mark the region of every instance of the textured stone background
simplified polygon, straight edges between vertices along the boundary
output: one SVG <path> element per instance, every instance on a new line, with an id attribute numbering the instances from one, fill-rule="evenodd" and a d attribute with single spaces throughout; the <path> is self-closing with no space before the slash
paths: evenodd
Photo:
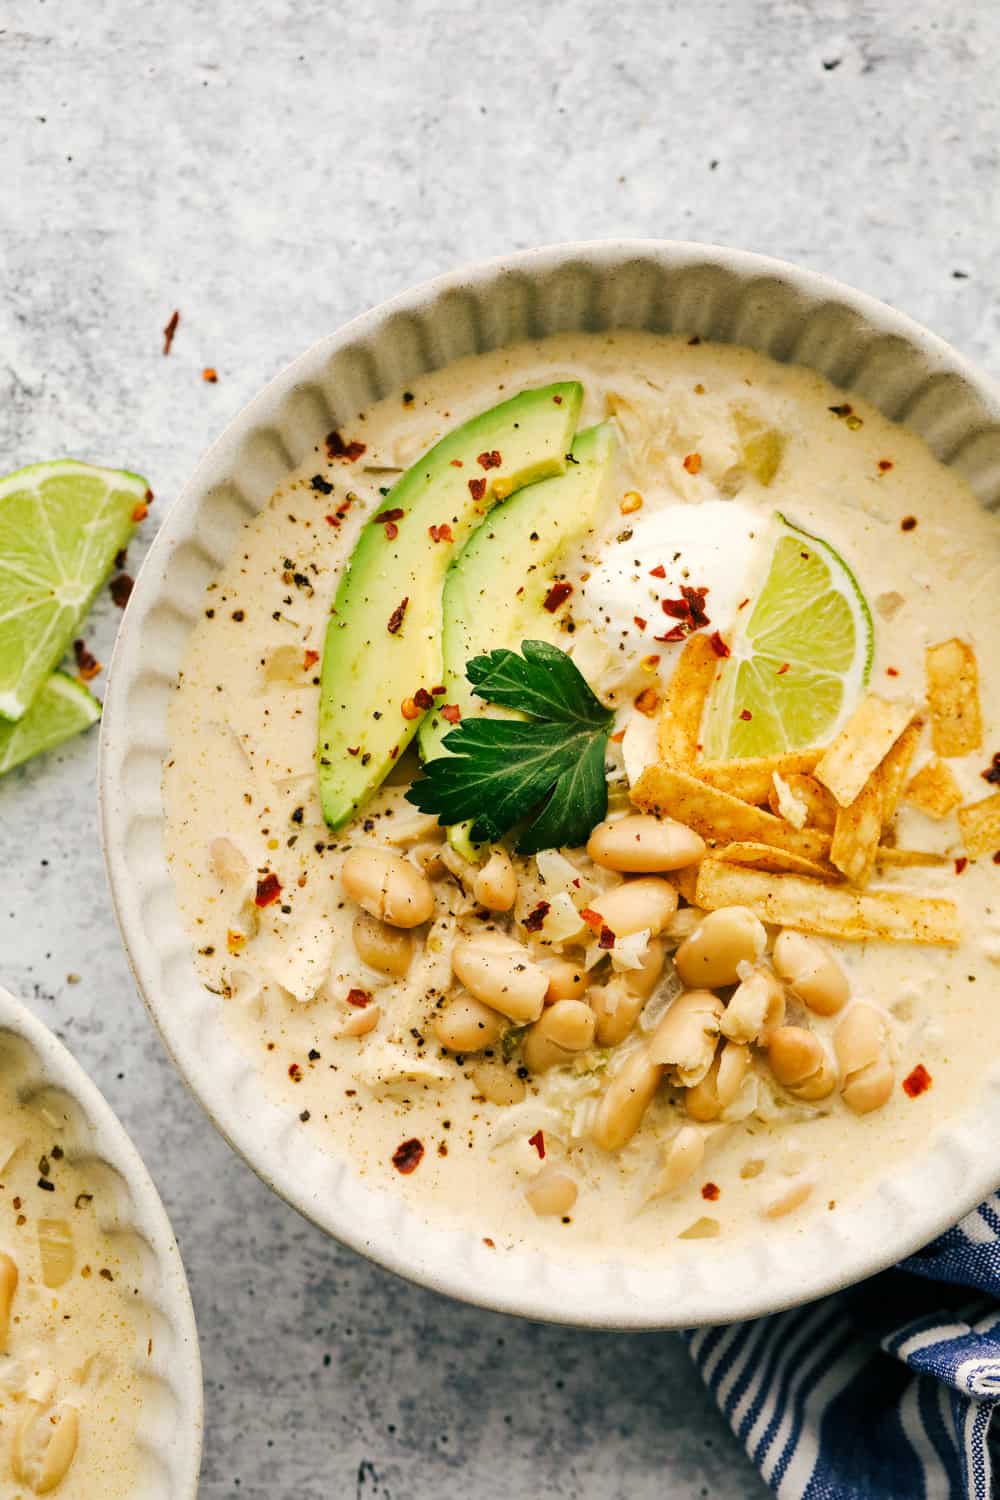
<path id="1" fill-rule="evenodd" d="M 756 248 L 827 271 L 900 306 L 1000 373 L 990 281 L 996 247 L 999 11 L 984 0 L 757 0 L 577 0 L 573 5 L 417 0 L 132 3 L 128 0 L 5 0 L 0 22 L 0 470 L 65 453 L 144 471 L 158 495 L 146 541 L 202 450 L 265 380 L 318 336 L 399 288 L 473 257 L 570 237 L 630 235 L 688 237 Z M 0 785 L 0 977 L 65 1038 L 104 1089 L 149 1162 L 180 1236 L 201 1329 L 207 1389 L 204 1500 L 380 1500 L 568 1496 L 589 1500 L 736 1500 L 763 1492 L 669 1336 L 596 1335 L 532 1326 L 462 1308 L 398 1282 L 329 1242 L 274 1199 L 218 1138 L 173 1072 L 133 991 L 109 907 L 96 829 L 93 735 Z M 118 613 L 105 598 L 87 635 L 106 661 Z M 183 317 L 171 359 L 162 358 L 160 331 L 175 306 Z"/>

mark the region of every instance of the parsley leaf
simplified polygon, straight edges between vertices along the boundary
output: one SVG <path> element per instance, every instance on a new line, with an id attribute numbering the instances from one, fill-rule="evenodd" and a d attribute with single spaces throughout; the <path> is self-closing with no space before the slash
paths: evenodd
<path id="1" fill-rule="evenodd" d="M 408 788 L 407 800 L 445 825 L 472 820 L 470 835 L 474 842 L 492 842 L 526 819 L 517 848 L 528 855 L 549 848 L 582 845 L 607 812 L 607 789 L 604 766 L 606 746 L 614 715 L 599 701 L 567 653 L 543 641 L 523 640 L 520 654 L 504 648 L 472 659 L 465 670 L 477 696 L 494 705 L 519 712 L 521 719 L 475 717 L 463 720 L 442 742 L 448 753 L 427 763 L 424 777 Z"/>

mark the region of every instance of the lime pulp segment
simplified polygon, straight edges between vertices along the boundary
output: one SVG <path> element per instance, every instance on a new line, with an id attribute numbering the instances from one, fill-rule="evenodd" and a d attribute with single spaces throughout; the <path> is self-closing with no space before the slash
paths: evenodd
<path id="1" fill-rule="evenodd" d="M 15 723 L 0 722 L 0 776 L 32 757 L 55 747 L 95 723 L 100 717 L 101 709 L 99 701 L 80 683 L 63 672 L 54 672 L 43 684 L 27 712 Z"/>

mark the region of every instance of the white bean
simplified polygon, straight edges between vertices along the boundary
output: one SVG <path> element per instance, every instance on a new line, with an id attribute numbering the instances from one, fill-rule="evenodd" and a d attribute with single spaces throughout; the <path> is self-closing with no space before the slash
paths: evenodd
<path id="1" fill-rule="evenodd" d="M 15 1479 L 29 1486 L 37 1496 L 48 1494 L 58 1486 L 68 1471 L 76 1454 L 79 1432 L 79 1415 L 76 1408 L 62 1401 L 52 1408 L 33 1403 L 16 1429 L 11 1456 L 11 1466 Z"/>
<path id="2" fill-rule="evenodd" d="M 443 1047 L 457 1053 L 475 1053 L 496 1045 L 506 1027 L 503 1017 L 496 1011 L 470 996 L 456 996 L 434 1018 L 432 1024 L 435 1036 Z"/>
<path id="3" fill-rule="evenodd" d="M 354 945 L 359 956 L 365 964 L 379 972 L 398 978 L 404 978 L 408 972 L 413 952 L 413 938 L 410 932 L 389 925 L 362 909 L 355 918 L 352 930 Z"/>
<path id="4" fill-rule="evenodd" d="M 657 935 L 677 908 L 678 899 L 677 890 L 667 881 L 651 875 L 627 881 L 593 899 L 592 908 L 597 911 L 606 927 L 617 937 L 626 937 L 643 930 Z"/>
<path id="5" fill-rule="evenodd" d="M 695 1120 L 706 1122 L 716 1119 L 736 1098 L 750 1065 L 750 1052 L 747 1046 L 727 1041 L 718 1051 L 709 1071 L 701 1081 L 689 1089 L 685 1097 L 686 1112 Z"/>
<path id="6" fill-rule="evenodd" d="M 553 1164 L 539 1173 L 525 1190 L 524 1197 L 538 1216 L 563 1217 L 571 1211 L 577 1200 L 578 1190 L 576 1182 L 565 1168 Z"/>
<path id="7" fill-rule="evenodd" d="M 532 960 L 526 948 L 500 933 L 483 933 L 476 937 L 463 940 L 455 944 L 452 954 L 452 966 L 456 975 L 473 996 L 517 1023 L 537 1021 L 543 1007 L 549 980 L 546 972 Z"/>
<path id="8" fill-rule="evenodd" d="M 664 1072 L 663 1067 L 653 1061 L 647 1049 L 643 1047 L 636 1050 L 610 1080 L 599 1102 L 592 1128 L 592 1137 L 598 1146 L 608 1151 L 618 1150 L 627 1143 L 639 1128 L 644 1114 L 656 1093 Z"/>
<path id="9" fill-rule="evenodd" d="M 589 1005 L 580 1000 L 562 1000 L 544 1009 L 540 1018 L 528 1030 L 522 1042 L 522 1058 L 525 1066 L 535 1074 L 570 1061 L 575 1054 L 585 1050 L 594 1043 L 596 1015 Z"/>
<path id="10" fill-rule="evenodd" d="M 345 893 L 371 915 L 396 927 L 413 928 L 429 920 L 433 914 L 435 905 L 433 890 L 429 880 L 403 857 L 389 850 L 371 847 L 353 849 L 344 861 L 342 876 Z"/>
<path id="11" fill-rule="evenodd" d="M 705 1153 L 705 1135 L 694 1126 L 683 1126 L 664 1148 L 661 1168 L 649 1197 L 659 1197 L 672 1193 L 689 1181 L 702 1164 Z"/>
<path id="12" fill-rule="evenodd" d="M 883 1106 L 891 1096 L 894 1084 L 894 1072 L 889 1054 L 887 1031 L 884 1019 L 876 1009 L 866 1004 L 856 1003 L 850 1007 L 838 1024 L 834 1036 L 834 1044 L 841 1075 L 841 1091 L 845 1104 L 857 1114 L 868 1113 Z"/>
<path id="13" fill-rule="evenodd" d="M 796 1026 L 780 1026 L 771 1033 L 768 1044 L 768 1059 L 772 1072 L 779 1083 L 795 1096 L 805 1100 L 815 1100 L 828 1096 L 836 1085 L 836 1076 L 821 1042 L 813 1033 Z"/>
<path id="14" fill-rule="evenodd" d="M 615 976 L 604 986 L 593 986 L 588 993 L 588 1000 L 596 1017 L 595 1039 L 600 1047 L 611 1047 L 619 1045 L 631 1031 L 645 1004 L 645 998 L 629 989 L 622 976 Z"/>
<path id="15" fill-rule="evenodd" d="M 653 1032 L 648 1043 L 650 1056 L 654 1062 L 668 1068 L 676 1082 L 688 1087 L 695 1085 L 704 1078 L 712 1063 L 719 1034 L 719 1026 L 724 1007 L 722 1001 L 710 991 L 703 989 L 687 990 L 674 1000 Z"/>
<path id="16" fill-rule="evenodd" d="M 790 1213 L 803 1205 L 813 1191 L 813 1184 L 807 1180 L 794 1182 L 783 1188 L 766 1202 L 762 1210 L 763 1216 L 767 1218 L 778 1218 Z"/>
<path id="17" fill-rule="evenodd" d="M 587 844 L 587 853 L 596 865 L 622 873 L 641 874 L 675 870 L 699 861 L 704 856 L 705 846 L 703 839 L 688 827 L 670 818 L 659 818 L 651 814 L 633 813 L 622 818 L 603 822 L 594 829 Z"/>
<path id="18" fill-rule="evenodd" d="M 785 997 L 782 985 L 768 968 L 761 966 L 740 983 L 730 999 L 720 1024 L 721 1033 L 732 1041 L 744 1043 L 759 1041 L 764 1045 L 770 1032 L 783 1023 L 785 1012 Z"/>
<path id="19" fill-rule="evenodd" d="M 710 912 L 675 952 L 674 961 L 683 983 L 688 986 L 712 988 L 735 984 L 739 977 L 739 966 L 746 962 L 757 963 L 766 948 L 766 930 L 755 914 L 745 907 L 733 906 Z"/>
<path id="20" fill-rule="evenodd" d="M 796 997 L 811 1010 L 820 1015 L 832 1015 L 840 1011 L 849 998 L 849 985 L 843 970 L 826 948 L 812 937 L 787 928 L 780 933 L 774 945 L 773 958 L 774 967 Z"/>
<path id="21" fill-rule="evenodd" d="M 548 1005 L 564 999 L 581 999 L 588 988 L 588 976 L 583 966 L 563 959 L 552 959 L 542 965 L 549 980 L 544 1001 Z"/>
<path id="22" fill-rule="evenodd" d="M 12 1306 L 18 1283 L 18 1269 L 14 1260 L 7 1253 L 0 1253 L 0 1353 L 6 1352 L 8 1339 Z"/>
<path id="23" fill-rule="evenodd" d="M 483 1061 L 476 1064 L 471 1070 L 471 1078 L 476 1088 L 488 1101 L 501 1106 L 509 1106 L 522 1102 L 526 1096 L 526 1087 L 523 1080 L 512 1070 L 496 1062 Z"/>
<path id="24" fill-rule="evenodd" d="M 504 912 L 511 910 L 517 898 L 518 882 L 514 866 L 507 851 L 498 845 L 493 850 L 486 862 L 478 871 L 473 882 L 474 899 L 482 906 L 491 911 Z"/>

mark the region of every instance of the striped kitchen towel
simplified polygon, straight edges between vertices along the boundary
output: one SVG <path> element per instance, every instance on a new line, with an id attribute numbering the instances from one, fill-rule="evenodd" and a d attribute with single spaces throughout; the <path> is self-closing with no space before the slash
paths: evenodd
<path id="1" fill-rule="evenodd" d="M 995 1405 L 1000 1399 L 1000 1196 L 994 1195 L 952 1229 L 900 1265 L 849 1290 L 793 1310 L 752 1322 L 690 1331 L 687 1337 L 694 1362 L 724 1416 L 779 1500 L 990 1500 L 994 1493 L 989 1431 Z"/>

